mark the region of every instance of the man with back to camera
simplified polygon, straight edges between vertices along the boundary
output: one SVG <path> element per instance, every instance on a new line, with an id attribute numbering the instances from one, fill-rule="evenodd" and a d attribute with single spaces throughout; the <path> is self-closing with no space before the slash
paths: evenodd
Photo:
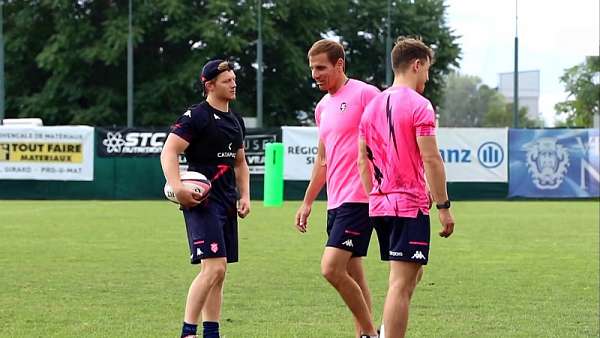
<path id="1" fill-rule="evenodd" d="M 376 96 L 367 107 L 360 123 L 359 152 L 359 170 L 365 190 L 369 192 L 369 211 L 378 233 L 382 260 L 390 261 L 389 287 L 384 307 L 383 319 L 386 338 L 404 337 L 407 329 L 408 314 L 411 297 L 422 272 L 422 266 L 428 263 L 430 239 L 430 226 L 429 213 L 430 201 L 426 181 L 429 186 L 431 197 L 439 210 L 439 218 L 442 228 L 438 235 L 448 238 L 453 232 L 454 222 L 446 189 L 445 169 L 437 145 L 435 133 L 435 114 L 431 103 L 421 95 L 429 78 L 429 70 L 434 52 L 419 39 L 400 37 L 392 50 L 391 60 L 395 76 L 393 86 Z"/>
<path id="2" fill-rule="evenodd" d="M 371 298 L 362 266 L 362 257 L 366 255 L 373 227 L 370 222 L 368 212 L 368 198 L 361 184 L 357 166 L 357 155 L 358 125 L 365 106 L 379 92 L 377 88 L 360 81 L 348 78 L 345 73 L 345 59 L 343 46 L 337 42 L 324 39 L 314 43 L 308 53 L 308 57 L 312 76 L 320 90 L 327 92 L 315 108 L 315 118 L 319 131 L 318 153 L 303 203 L 296 213 L 296 226 L 300 232 L 307 232 L 307 222 L 314 201 L 325 183 L 327 183 L 328 206 L 327 223 L 328 238 L 321 262 L 322 274 L 337 291 L 353 314 L 357 337 L 377 337 L 371 314 Z"/>
<path id="3" fill-rule="evenodd" d="M 205 64 L 200 75 L 207 98 L 199 104 L 191 106 L 172 126 L 161 155 L 161 163 L 166 178 L 181 205 L 186 225 L 192 265 L 201 263 L 201 270 L 192 283 L 188 291 L 181 337 L 196 337 L 198 321 L 200 314 L 203 322 L 203 338 L 218 338 L 223 286 L 227 264 L 238 261 L 237 215 L 242 218 L 247 216 L 250 210 L 249 185 L 249 170 L 246 162 L 244 148 L 245 125 L 241 116 L 229 109 L 229 103 L 236 98 L 236 80 L 233 65 L 229 62 L 222 60 L 212 60 Z M 211 180 L 212 186 L 207 200 L 200 203 L 201 195 L 183 186 L 180 180 L 178 154 L 185 153 L 189 166 L 188 170 L 202 173 Z M 236 187 L 240 191 L 238 201 Z"/>

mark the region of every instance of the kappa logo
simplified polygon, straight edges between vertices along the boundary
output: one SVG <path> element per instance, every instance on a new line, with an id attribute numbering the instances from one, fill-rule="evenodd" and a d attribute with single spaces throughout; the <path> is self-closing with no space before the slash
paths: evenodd
<path id="1" fill-rule="evenodd" d="M 531 175 L 533 183 L 537 188 L 545 190 L 558 188 L 563 181 L 569 165 L 569 152 L 565 147 L 557 143 L 557 138 L 541 138 L 532 143 L 527 146 L 527 154 L 526 154 L 528 170 Z"/>
<path id="2" fill-rule="evenodd" d="M 191 118 L 191 110 L 187 110 L 183 115 L 188 117 Z"/>
<path id="3" fill-rule="evenodd" d="M 217 119 L 215 120 L 221 119 L 217 114 L 213 114 L 215 119 Z"/>
<path id="4" fill-rule="evenodd" d="M 216 253 L 218 250 L 218 244 L 216 243 L 211 243 L 210 248 L 213 253 Z"/>
<path id="5" fill-rule="evenodd" d="M 348 247 L 353 247 L 353 244 L 352 239 L 347 239 L 349 240 L 344 241 L 342 244 Z"/>
<path id="6" fill-rule="evenodd" d="M 232 143 L 231 141 L 228 145 L 228 150 L 232 150 Z"/>
<path id="7" fill-rule="evenodd" d="M 200 248 L 197 248 L 196 252 L 196 256 L 202 256 L 203 254 L 203 253 Z"/>
<path id="8" fill-rule="evenodd" d="M 340 111 L 343 112 L 345 111 L 347 107 L 347 103 L 346 102 L 342 102 L 340 105 Z"/>
<path id="9" fill-rule="evenodd" d="M 426 260 L 426 258 L 422 252 L 420 251 L 416 251 L 412 257 L 410 258 L 413 259 L 421 259 Z"/>

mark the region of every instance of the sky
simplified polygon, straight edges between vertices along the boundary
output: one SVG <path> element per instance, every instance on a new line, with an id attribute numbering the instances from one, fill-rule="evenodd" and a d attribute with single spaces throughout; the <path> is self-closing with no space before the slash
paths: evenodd
<path id="1" fill-rule="evenodd" d="M 568 95 L 559 79 L 563 74 L 565 69 L 584 62 L 586 56 L 599 54 L 600 46 L 600 0 L 571 0 L 567 1 L 549 0 L 518 0 L 517 7 L 514 0 L 446 0 L 448 24 L 455 34 L 461 36 L 458 40 L 462 50 L 459 73 L 481 77 L 484 84 L 494 87 L 498 85 L 498 73 L 513 72 L 514 64 L 515 10 L 518 9 L 519 71 L 540 70 L 540 92 L 539 109 L 547 126 L 554 126 L 555 116 L 554 104 L 565 100 Z"/>

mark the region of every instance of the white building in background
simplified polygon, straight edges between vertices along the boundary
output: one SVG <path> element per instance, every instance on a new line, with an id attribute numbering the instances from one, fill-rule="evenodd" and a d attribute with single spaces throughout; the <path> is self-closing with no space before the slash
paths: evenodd
<path id="1" fill-rule="evenodd" d="M 531 119 L 540 119 L 542 116 L 539 110 L 540 82 L 540 70 L 533 70 L 529 71 L 520 71 L 518 80 L 519 94 L 519 107 L 527 107 L 528 111 L 527 116 Z M 498 91 L 506 98 L 508 102 L 513 102 L 514 90 L 514 72 L 509 72 L 505 73 L 499 73 Z"/>

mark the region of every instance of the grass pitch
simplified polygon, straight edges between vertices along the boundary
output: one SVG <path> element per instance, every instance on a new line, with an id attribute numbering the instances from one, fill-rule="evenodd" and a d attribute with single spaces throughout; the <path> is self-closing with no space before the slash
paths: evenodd
<path id="1" fill-rule="evenodd" d="M 169 202 L 30 201 L 0 201 L 0 337 L 178 337 L 187 289 L 198 269 L 188 263 L 189 256 L 182 217 L 176 208 Z M 432 211 L 432 249 L 424 277 L 413 298 L 408 337 L 599 337 L 599 201 L 573 202 L 455 202 L 452 207 L 457 223 L 454 235 L 448 240 L 437 237 L 439 226 L 436 213 Z M 250 218 L 240 221 L 240 263 L 230 265 L 226 282 L 221 332 L 224 338 L 353 337 L 353 327 L 350 314 L 337 294 L 320 275 L 320 258 L 325 240 L 325 203 L 315 203 L 308 233 L 300 234 L 292 226 L 298 202 L 289 202 L 282 208 L 265 208 L 255 200 Z M 377 242 L 374 235 L 365 265 L 373 297 L 375 321 L 379 324 L 387 283 L 387 265 L 379 260 Z"/>

